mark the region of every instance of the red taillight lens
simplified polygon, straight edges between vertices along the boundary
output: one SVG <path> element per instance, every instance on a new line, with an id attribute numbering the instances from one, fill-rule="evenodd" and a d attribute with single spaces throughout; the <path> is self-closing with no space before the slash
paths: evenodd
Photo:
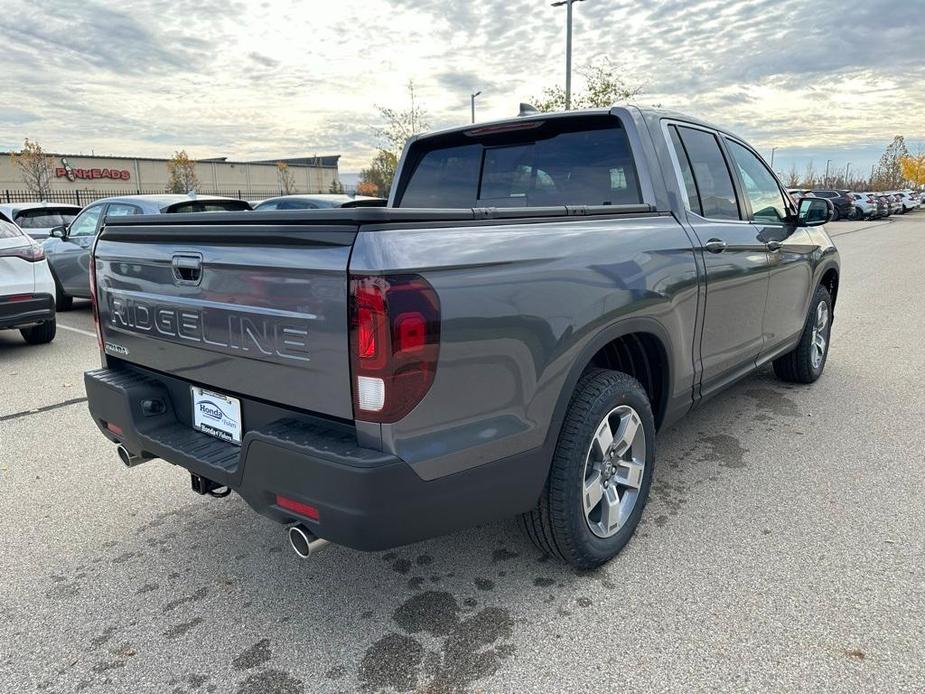
<path id="1" fill-rule="evenodd" d="M 351 315 L 350 340 L 353 383 L 354 414 L 357 419 L 383 423 L 395 422 L 405 416 L 421 401 L 433 382 L 439 349 L 440 317 L 439 302 L 435 291 L 427 281 L 416 275 L 396 275 L 392 276 L 356 276 L 351 279 Z"/>
<path id="2" fill-rule="evenodd" d="M 26 246 L 22 246 L 14 248 L 0 249 L 0 257 L 16 257 L 31 262 L 37 262 L 45 259 L 45 253 L 43 247 L 37 244 L 33 243 Z"/>

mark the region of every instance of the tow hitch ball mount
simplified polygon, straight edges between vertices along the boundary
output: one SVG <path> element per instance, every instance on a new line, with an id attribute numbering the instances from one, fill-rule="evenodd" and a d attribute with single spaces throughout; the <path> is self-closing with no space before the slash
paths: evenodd
<path id="1" fill-rule="evenodd" d="M 208 495 L 217 498 L 222 498 L 230 494 L 230 489 L 213 481 L 191 472 L 191 486 L 193 491 L 201 495 Z"/>

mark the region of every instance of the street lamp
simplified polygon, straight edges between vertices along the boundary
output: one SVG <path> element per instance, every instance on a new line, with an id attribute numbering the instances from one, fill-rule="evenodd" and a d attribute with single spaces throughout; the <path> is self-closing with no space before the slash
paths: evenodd
<path id="1" fill-rule="evenodd" d="M 474 125 L 475 121 L 475 98 L 481 94 L 481 90 L 470 94 L 471 110 L 471 121 Z"/>
<path id="2" fill-rule="evenodd" d="M 773 170 L 774 162 L 774 157 L 776 150 L 779 147 L 772 147 L 771 153 L 770 164 L 771 169 Z"/>
<path id="3" fill-rule="evenodd" d="M 580 2 L 585 0 L 560 0 L 551 4 L 554 8 L 564 5 L 567 7 L 567 30 L 566 53 L 566 76 L 565 99 L 565 111 L 570 110 L 571 98 L 571 67 L 572 45 L 572 5 L 576 2 Z"/>
<path id="4" fill-rule="evenodd" d="M 832 160 L 827 160 L 826 164 L 825 175 L 825 179 L 823 185 L 827 187 L 828 186 L 829 176 L 829 171 L 830 165 Z"/>

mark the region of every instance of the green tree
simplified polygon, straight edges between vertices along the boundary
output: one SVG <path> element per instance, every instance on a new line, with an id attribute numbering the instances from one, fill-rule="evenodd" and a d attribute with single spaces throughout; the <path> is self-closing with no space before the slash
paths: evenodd
<path id="1" fill-rule="evenodd" d="M 168 175 L 169 175 L 166 192 L 171 193 L 186 193 L 195 192 L 199 186 L 199 182 L 196 173 L 195 168 L 196 162 L 190 159 L 184 149 L 176 152 L 167 162 Z"/>
<path id="2" fill-rule="evenodd" d="M 365 190 L 369 190 L 374 185 L 377 196 L 388 197 L 397 167 L 398 158 L 393 152 L 383 149 L 379 149 L 369 168 L 361 170 L 360 175 L 361 185 L 366 183 Z"/>
<path id="3" fill-rule="evenodd" d="M 332 194 L 344 194 L 344 187 L 335 176 L 329 188 L 328 192 Z"/>
<path id="4" fill-rule="evenodd" d="M 28 190 L 43 199 L 47 198 L 50 191 L 51 175 L 52 171 L 51 160 L 39 143 L 26 138 L 22 151 L 12 154 L 12 159 L 19 170 L 22 179 Z"/>
<path id="5" fill-rule="evenodd" d="M 902 160 L 909 155 L 903 136 L 895 136 L 893 140 L 886 148 L 879 161 L 872 179 L 872 186 L 877 190 L 894 190 L 904 187 L 905 179 L 902 168 Z"/>
<path id="6" fill-rule="evenodd" d="M 621 74 L 622 68 L 606 57 L 588 63 L 577 72 L 584 77 L 586 84 L 584 89 L 571 94 L 571 109 L 607 108 L 619 102 L 630 100 L 642 93 L 642 85 L 629 85 Z M 533 99 L 531 103 L 541 112 L 561 111 L 565 110 L 565 90 L 561 85 L 544 88 L 542 95 Z"/>

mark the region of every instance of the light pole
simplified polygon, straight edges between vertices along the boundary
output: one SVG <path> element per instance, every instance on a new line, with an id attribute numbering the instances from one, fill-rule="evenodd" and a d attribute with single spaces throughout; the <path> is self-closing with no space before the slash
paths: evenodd
<path id="1" fill-rule="evenodd" d="M 576 2 L 580 2 L 585 0 L 560 0 L 551 4 L 554 8 L 564 5 L 567 7 L 567 26 L 566 49 L 566 76 L 565 99 L 565 111 L 570 110 L 571 96 L 571 68 L 572 46 L 572 5 Z"/>
<path id="2" fill-rule="evenodd" d="M 474 125 L 475 121 L 475 98 L 481 94 L 481 90 L 470 94 L 471 112 L 471 121 Z"/>
<path id="3" fill-rule="evenodd" d="M 846 167 L 845 182 L 845 186 L 848 186 L 851 162 L 848 162 Z"/>
<path id="4" fill-rule="evenodd" d="M 831 160 L 827 160 L 826 164 L 825 175 L 823 186 L 827 187 L 828 186 L 829 176 L 829 170 L 831 162 Z"/>
<path id="5" fill-rule="evenodd" d="M 772 147 L 771 154 L 770 163 L 770 167 L 773 171 L 774 161 L 774 157 L 776 150 L 779 147 Z"/>

